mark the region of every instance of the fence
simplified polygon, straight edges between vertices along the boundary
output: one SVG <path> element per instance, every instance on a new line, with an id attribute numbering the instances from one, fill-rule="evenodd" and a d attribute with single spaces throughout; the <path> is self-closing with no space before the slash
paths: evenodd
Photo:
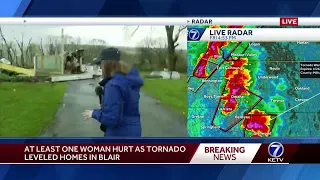
<path id="1" fill-rule="evenodd" d="M 63 62 L 62 57 L 57 55 L 55 56 L 42 56 L 38 55 L 34 57 L 34 69 L 36 73 L 36 75 L 49 75 L 47 74 L 53 75 L 55 74 L 60 75 L 64 73 L 64 66 Z"/>

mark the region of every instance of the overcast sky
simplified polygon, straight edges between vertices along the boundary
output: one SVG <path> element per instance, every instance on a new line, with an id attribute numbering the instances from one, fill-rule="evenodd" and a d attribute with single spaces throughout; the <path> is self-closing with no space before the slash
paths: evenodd
<path id="1" fill-rule="evenodd" d="M 62 26 L 28 25 L 2 25 L 1 27 L 4 35 L 8 41 L 16 39 L 21 39 L 21 34 L 24 33 L 24 40 L 28 41 L 31 37 L 35 43 L 39 43 L 41 38 L 43 38 L 44 44 L 47 37 L 51 35 L 54 36 L 60 36 L 62 27 L 64 30 L 65 34 L 71 36 L 75 38 L 80 37 L 81 39 L 81 43 L 84 44 L 88 43 L 91 39 L 101 39 L 107 42 L 108 45 L 113 46 L 123 46 L 136 47 L 141 41 L 147 37 L 166 40 L 166 32 L 164 26 L 140 26 L 134 35 L 135 36 L 130 37 L 130 34 L 134 32 L 134 31 L 137 26 L 123 26 Z M 181 35 L 179 39 L 179 49 L 186 49 L 187 46 L 186 29 Z"/>

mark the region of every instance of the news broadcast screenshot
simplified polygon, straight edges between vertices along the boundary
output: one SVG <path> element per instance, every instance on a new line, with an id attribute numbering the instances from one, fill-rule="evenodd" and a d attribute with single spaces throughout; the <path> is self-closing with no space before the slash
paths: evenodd
<path id="1" fill-rule="evenodd" d="M 320 137 L 320 111 L 319 107 L 320 93 L 320 19 L 314 18 L 152 18 L 146 19 L 132 18 L 0 18 L 0 137 L 0 164 L 268 164 L 297 164 L 320 163 L 320 147 L 316 138 Z"/>

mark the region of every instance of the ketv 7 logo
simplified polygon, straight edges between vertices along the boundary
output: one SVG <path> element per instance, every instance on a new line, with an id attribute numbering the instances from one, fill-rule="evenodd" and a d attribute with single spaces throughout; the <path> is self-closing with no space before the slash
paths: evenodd
<path id="1" fill-rule="evenodd" d="M 196 28 L 190 27 L 192 28 L 188 28 L 188 41 L 200 41 L 202 36 L 205 32 L 207 28 Z"/>
<path id="2" fill-rule="evenodd" d="M 268 162 L 275 163 L 279 163 L 283 162 L 283 159 L 285 159 L 280 157 L 282 156 L 284 152 L 284 148 L 282 144 L 278 142 L 275 142 L 271 143 L 268 147 L 268 152 L 271 157 L 272 158 L 268 158 Z"/>
<path id="3" fill-rule="evenodd" d="M 196 29 L 193 29 L 189 30 L 188 34 L 188 38 L 191 40 L 192 40 L 196 41 L 200 39 L 200 32 Z"/>

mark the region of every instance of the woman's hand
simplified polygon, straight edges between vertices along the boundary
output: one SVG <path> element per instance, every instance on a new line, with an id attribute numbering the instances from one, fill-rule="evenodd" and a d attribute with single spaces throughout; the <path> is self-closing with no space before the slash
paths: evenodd
<path id="1" fill-rule="evenodd" d="M 86 110 L 83 114 L 84 119 L 86 120 L 92 118 L 92 115 L 93 111 L 91 110 Z"/>

